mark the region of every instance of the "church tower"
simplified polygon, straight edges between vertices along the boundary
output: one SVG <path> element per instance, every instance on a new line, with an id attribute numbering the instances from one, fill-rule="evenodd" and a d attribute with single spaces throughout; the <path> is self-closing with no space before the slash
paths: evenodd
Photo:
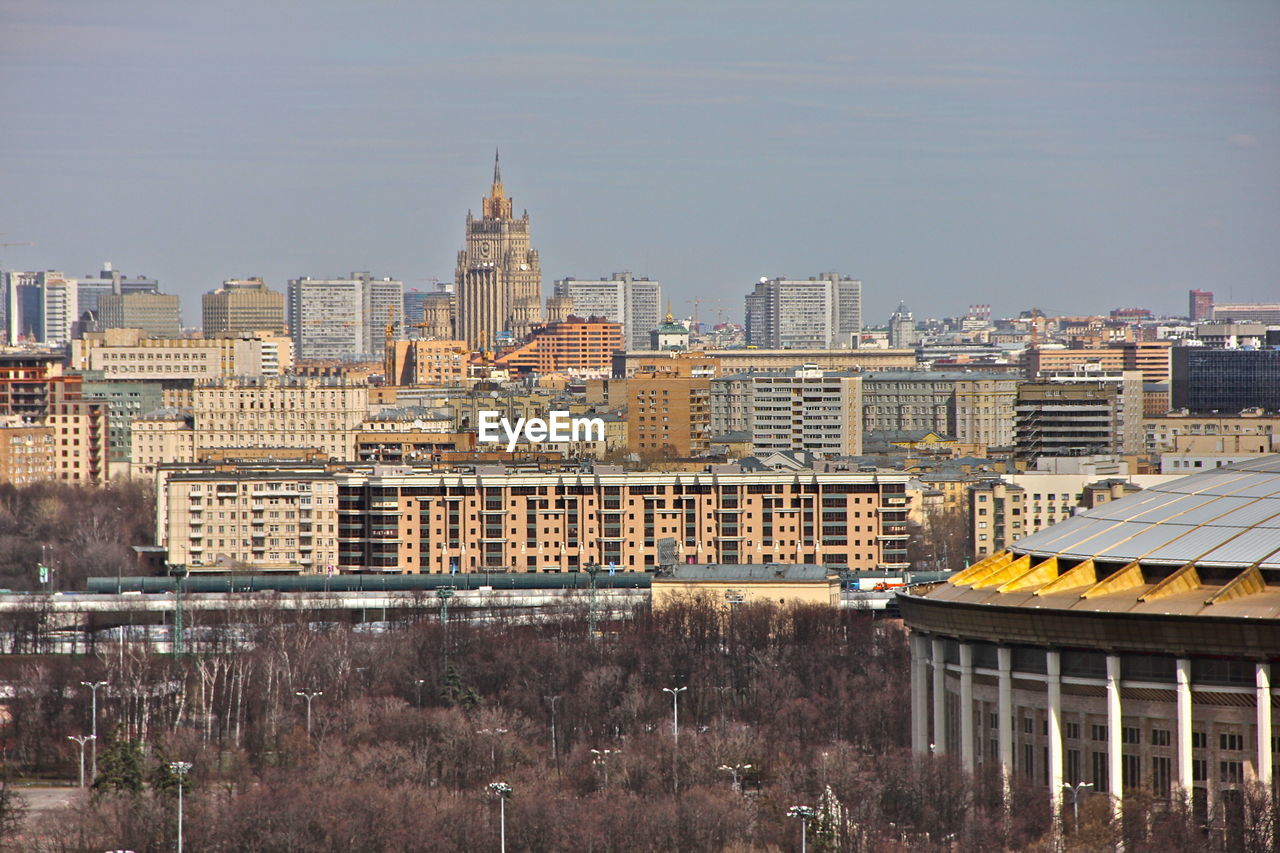
<path id="1" fill-rule="evenodd" d="M 457 334 L 473 349 L 496 349 L 499 342 L 509 340 L 518 341 L 528 336 L 533 325 L 541 322 L 541 273 L 538 253 L 530 247 L 530 228 L 527 210 L 519 219 L 513 218 L 513 203 L 503 187 L 498 156 L 495 152 L 494 174 L 490 194 L 482 200 L 482 216 L 478 219 L 467 213 L 465 248 L 459 252 L 455 277 L 457 296 Z"/>

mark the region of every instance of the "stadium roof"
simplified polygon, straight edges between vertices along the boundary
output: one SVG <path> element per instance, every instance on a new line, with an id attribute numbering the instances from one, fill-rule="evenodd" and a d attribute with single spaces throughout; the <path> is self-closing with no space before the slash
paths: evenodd
<path id="1" fill-rule="evenodd" d="M 1200 566 L 1280 568 L 1280 456 L 1270 456 L 1217 468 L 1150 488 L 1083 513 L 1015 542 L 1009 549 L 1018 554 L 1088 558 L 1178 566 L 1192 561 Z"/>
<path id="2" fill-rule="evenodd" d="M 1051 612 L 1075 616 L 1145 617 L 1160 619 L 1208 618 L 1218 620 L 1248 620 L 1248 624 L 1280 625 L 1280 456 L 1268 456 L 1199 473 L 1150 488 L 1086 512 L 1023 539 L 937 584 L 912 588 L 902 603 L 905 608 L 913 597 L 923 603 L 962 605 L 1037 613 L 1042 620 Z M 1146 638 L 1156 646 L 1182 636 L 1180 628 Z M 1213 645 L 1213 634 L 1196 639 L 1203 645 Z M 973 615 L 980 623 L 996 618 Z"/>

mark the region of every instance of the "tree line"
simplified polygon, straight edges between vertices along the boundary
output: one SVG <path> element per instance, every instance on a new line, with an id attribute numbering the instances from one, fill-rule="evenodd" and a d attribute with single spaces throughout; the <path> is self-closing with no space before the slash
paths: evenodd
<path id="1" fill-rule="evenodd" d="M 989 765 L 971 777 L 946 756 L 916 756 L 909 751 L 909 653 L 901 624 L 862 612 L 811 607 L 740 606 L 728 612 L 694 598 L 589 632 L 587 615 L 553 621 L 444 622 L 425 611 L 373 631 L 364 626 L 319 623 L 306 614 L 244 615 L 251 622 L 228 627 L 225 650 L 178 658 L 106 644 L 89 657 L 3 659 L 4 679 L 15 686 L 3 753 L 9 773 L 75 779 L 79 751 L 67 737 L 90 732 L 88 680 L 108 682 L 99 692 L 97 776 L 90 796 L 28 830 L 20 849 L 64 853 L 110 849 L 170 851 L 175 841 L 178 786 L 184 785 L 184 841 L 191 851 L 469 851 L 498 849 L 500 805 L 489 785 L 504 781 L 512 791 L 504 802 L 507 850 L 522 851 L 769 853 L 799 849 L 802 828 L 813 852 L 1052 850 L 1054 837 L 1044 789 L 1014 776 L 1008 791 Z M 1067 849 L 1094 849 L 1123 837 L 1129 850 L 1202 850 L 1228 843 L 1164 803 L 1136 801 L 1119 824 L 1099 796 L 1084 805 L 1080 828 L 1069 827 Z M 1249 843 L 1264 838 L 1270 805 L 1261 803 Z M 177 759 L 193 765 L 183 780 L 168 768 Z"/>

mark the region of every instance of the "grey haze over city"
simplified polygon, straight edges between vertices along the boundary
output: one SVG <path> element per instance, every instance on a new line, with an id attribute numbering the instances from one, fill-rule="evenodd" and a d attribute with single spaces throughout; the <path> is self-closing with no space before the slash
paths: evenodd
<path id="1" fill-rule="evenodd" d="M 806 277 L 829 269 L 864 280 L 865 322 L 880 324 L 901 298 L 921 317 L 961 314 L 969 303 L 990 303 L 998 316 L 1035 305 L 1051 313 L 1099 312 L 1126 304 L 1183 313 L 1189 287 L 1238 301 L 1280 298 L 1280 6 L 1273 2 L 587 3 L 65 2 L 10 0 L 0 8 L 0 242 L 34 242 L 0 249 L 0 267 L 90 274 L 105 260 L 182 296 L 186 323 L 198 323 L 198 296 L 228 278 L 260 275 L 279 290 L 288 278 L 369 270 L 423 290 L 452 277 L 466 214 L 488 189 L 494 147 L 500 147 L 507 191 L 529 212 L 545 278 L 606 276 L 621 269 L 661 279 L 685 316 L 699 296 L 702 320 L 742 317 L 742 297 L 760 276 Z"/>

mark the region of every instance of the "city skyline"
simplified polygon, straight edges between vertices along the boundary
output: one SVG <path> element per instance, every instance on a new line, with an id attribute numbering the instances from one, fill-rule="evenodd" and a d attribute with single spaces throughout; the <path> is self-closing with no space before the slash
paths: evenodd
<path id="1" fill-rule="evenodd" d="M 1131 304 L 1182 314 L 1188 289 L 1212 290 L 1223 302 L 1273 299 L 1280 201 L 1278 11 L 1268 4 L 1143 4 L 1085 9 L 988 3 L 912 8 L 812 4 L 794 10 L 752 5 L 647 6 L 585 13 L 571 4 L 368 11 L 321 3 L 301 22 L 288 10 L 243 6 L 231 15 L 140 1 L 99 9 L 79 4 L 11 6 L 0 29 L 0 104 L 8 117 L 0 241 L 37 244 L 0 249 L 0 268 L 87 275 L 108 259 L 131 274 L 158 278 L 189 307 L 226 279 L 260 275 L 277 291 L 291 278 L 369 269 L 423 291 L 450 276 L 467 208 L 477 212 L 494 146 L 501 147 L 510 195 L 536 219 L 545 298 L 556 278 L 597 278 L 628 269 L 702 302 L 700 315 L 741 318 L 743 298 L 760 277 L 804 278 L 833 269 L 864 282 L 867 325 L 881 325 L 901 299 L 925 317 L 960 314 L 970 302 L 990 303 L 998 316 L 1036 305 L 1050 313 L 1096 313 Z"/>

